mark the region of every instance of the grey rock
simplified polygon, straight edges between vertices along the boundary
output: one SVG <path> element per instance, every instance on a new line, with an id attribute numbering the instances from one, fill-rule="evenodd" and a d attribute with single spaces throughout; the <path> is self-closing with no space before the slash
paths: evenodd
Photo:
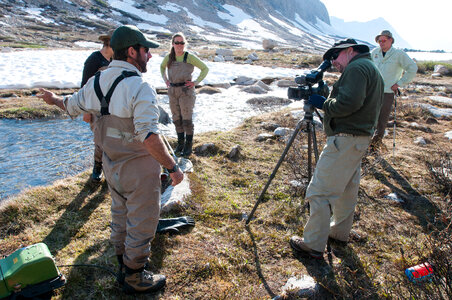
<path id="1" fill-rule="evenodd" d="M 434 71 L 432 72 L 437 73 L 438 73 L 444 76 L 444 75 L 448 75 L 449 71 L 449 70 L 446 66 L 442 65 L 435 65 L 434 67 Z"/>
<path id="2" fill-rule="evenodd" d="M 276 46 L 277 48 L 277 42 L 273 40 L 269 39 L 264 39 L 262 42 L 262 46 L 264 50 L 273 50 Z"/>
<path id="3" fill-rule="evenodd" d="M 217 88 L 209 86 L 204 86 L 196 90 L 196 93 L 201 94 L 207 94 L 211 95 L 212 94 L 221 93 L 221 90 Z"/>
<path id="4" fill-rule="evenodd" d="M 289 128 L 283 127 L 279 127 L 275 129 L 273 133 L 274 133 L 274 135 L 282 137 L 293 133 L 293 130 Z"/>
<path id="5" fill-rule="evenodd" d="M 252 86 L 248 86 L 242 89 L 242 91 L 249 93 L 258 94 L 264 94 L 268 92 L 268 91 L 261 87 L 257 85 L 250 85 Z"/>
<path id="6" fill-rule="evenodd" d="M 246 76 L 240 76 L 235 79 L 236 84 L 241 85 L 250 85 L 254 84 L 257 80 Z"/>
<path id="7" fill-rule="evenodd" d="M 280 80 L 277 82 L 277 86 L 280 87 L 286 88 L 289 87 L 297 87 L 297 85 L 294 80 Z"/>
<path id="8" fill-rule="evenodd" d="M 259 125 L 264 129 L 269 131 L 273 131 L 276 130 L 279 126 L 280 128 L 280 125 L 275 123 L 263 122 Z"/>
<path id="9" fill-rule="evenodd" d="M 159 105 L 158 104 L 159 112 L 159 118 L 158 122 L 165 125 L 170 124 L 172 121 L 171 117 L 169 115 L 165 110 L 164 108 Z"/>
<path id="10" fill-rule="evenodd" d="M 271 106 L 282 105 L 286 105 L 292 102 L 292 101 L 286 98 L 282 98 L 274 96 L 263 96 L 265 97 L 260 97 L 252 98 L 246 101 L 246 103 L 253 105 L 260 106 Z"/>
<path id="11" fill-rule="evenodd" d="M 414 140 L 414 144 L 421 145 L 425 145 L 427 144 L 426 140 L 422 137 L 418 137 Z"/>
<path id="12" fill-rule="evenodd" d="M 226 49 L 221 48 L 217 49 L 215 53 L 217 54 L 215 55 L 222 56 L 233 56 L 233 51 L 230 49 Z"/>
<path id="13" fill-rule="evenodd" d="M 259 80 L 254 84 L 257 85 L 262 88 L 266 90 L 266 91 L 270 91 L 272 89 L 269 86 L 260 80 Z"/>
<path id="14" fill-rule="evenodd" d="M 223 56 L 219 55 L 218 55 L 214 57 L 214 62 L 225 62 L 225 60 Z"/>
<path id="15" fill-rule="evenodd" d="M 237 161 L 241 156 L 241 150 L 242 150 L 241 146 L 237 144 L 231 150 L 228 155 L 228 159 L 229 158 L 234 161 Z"/>
<path id="16" fill-rule="evenodd" d="M 216 154 L 218 151 L 218 147 L 213 143 L 208 143 L 195 147 L 194 152 L 199 156 L 207 156 L 216 155 Z"/>
<path id="17" fill-rule="evenodd" d="M 262 133 L 257 136 L 256 141 L 260 142 L 265 141 L 269 139 L 273 139 L 276 137 L 272 134 L 266 133 Z"/>

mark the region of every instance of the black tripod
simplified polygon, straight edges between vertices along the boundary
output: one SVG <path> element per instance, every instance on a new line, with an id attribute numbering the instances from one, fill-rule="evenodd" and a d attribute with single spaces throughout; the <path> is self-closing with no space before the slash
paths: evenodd
<path id="1" fill-rule="evenodd" d="M 315 129 L 315 125 L 313 119 L 314 110 L 323 123 L 323 121 L 320 115 L 316 109 L 312 105 L 307 103 L 308 101 L 304 99 L 304 105 L 303 109 L 305 113 L 304 118 L 299 121 L 298 122 L 294 132 L 290 138 L 279 160 L 269 178 L 257 201 L 252 210 L 245 223 L 248 224 L 252 218 L 258 206 L 262 200 L 271 182 L 275 176 L 279 168 L 288 152 L 296 137 L 300 130 L 305 126 L 308 136 L 308 177 L 310 181 L 312 174 L 312 150 L 314 150 L 314 156 L 317 163 L 319 155 L 318 152 L 317 141 Z"/>

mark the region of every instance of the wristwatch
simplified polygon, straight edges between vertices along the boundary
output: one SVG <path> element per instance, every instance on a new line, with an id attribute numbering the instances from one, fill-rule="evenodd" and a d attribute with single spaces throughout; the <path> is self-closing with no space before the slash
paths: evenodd
<path id="1" fill-rule="evenodd" d="M 174 164 L 176 165 L 171 169 L 167 169 L 168 173 L 173 173 L 179 170 L 179 168 L 178 164 Z"/>

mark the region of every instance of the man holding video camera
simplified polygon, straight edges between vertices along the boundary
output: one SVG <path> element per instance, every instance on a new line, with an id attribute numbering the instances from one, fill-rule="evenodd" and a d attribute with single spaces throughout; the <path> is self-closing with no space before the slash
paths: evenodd
<path id="1" fill-rule="evenodd" d="M 290 240 L 290 245 L 297 253 L 306 254 L 313 258 L 322 259 L 326 244 L 329 238 L 342 242 L 347 242 L 352 227 L 354 212 L 357 201 L 360 178 L 361 160 L 365 154 L 368 147 L 376 125 L 382 102 L 384 83 L 379 71 L 371 59 L 368 46 L 358 43 L 353 39 L 347 39 L 336 42 L 323 56 L 323 60 L 331 60 L 335 68 L 342 73 L 339 79 L 334 85 L 328 99 L 315 93 L 309 97 L 308 103 L 317 108 L 324 110 L 324 129 L 327 136 L 326 144 L 320 156 L 314 173 L 306 191 L 306 197 L 310 205 L 310 216 L 304 228 L 303 237 L 293 236 Z"/>

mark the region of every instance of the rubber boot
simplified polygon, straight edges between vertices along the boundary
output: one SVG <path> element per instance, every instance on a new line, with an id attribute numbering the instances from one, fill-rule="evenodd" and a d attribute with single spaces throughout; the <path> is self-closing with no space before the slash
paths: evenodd
<path id="1" fill-rule="evenodd" d="M 186 135 L 186 138 L 184 147 L 182 155 L 185 156 L 190 156 L 192 152 L 193 139 L 193 135 Z"/>
<path id="2" fill-rule="evenodd" d="M 175 152 L 176 154 L 180 154 L 183 150 L 185 141 L 185 133 L 183 132 L 181 133 L 177 133 L 178 139 L 178 143 L 176 147 Z"/>
<path id="3" fill-rule="evenodd" d="M 155 292 L 159 290 L 165 286 L 166 282 L 166 276 L 158 274 L 154 274 L 148 271 L 143 267 L 139 269 L 131 269 L 125 265 L 125 272 L 124 289 L 125 293 L 129 294 L 136 293 L 148 293 Z"/>
<path id="4" fill-rule="evenodd" d="M 92 181 L 97 183 L 100 182 L 102 174 L 102 162 L 96 161 L 94 161 L 94 165 L 91 177 Z"/>

